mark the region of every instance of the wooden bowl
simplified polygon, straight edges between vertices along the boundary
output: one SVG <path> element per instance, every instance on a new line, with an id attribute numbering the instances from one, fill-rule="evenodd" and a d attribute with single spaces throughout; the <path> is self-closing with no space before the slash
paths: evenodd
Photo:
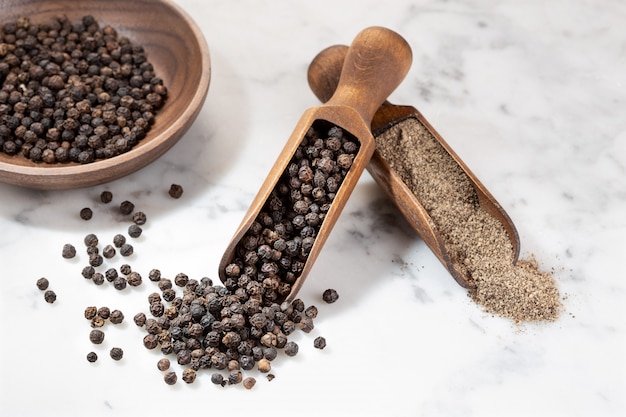
<path id="1" fill-rule="evenodd" d="M 29 17 L 33 24 L 51 22 L 56 16 L 64 15 L 74 22 L 86 15 L 93 15 L 101 26 L 110 25 L 117 30 L 120 36 L 126 36 L 134 43 L 144 47 L 148 60 L 153 64 L 156 75 L 162 78 L 168 90 L 168 96 L 164 105 L 156 114 L 155 121 L 145 138 L 129 151 L 109 159 L 97 160 L 89 164 L 67 163 L 47 164 L 34 162 L 20 155 L 10 156 L 0 151 L 0 182 L 38 189 L 69 189 L 102 184 L 127 175 L 145 166 L 159 157 L 175 144 L 189 128 L 197 116 L 205 100 L 210 80 L 210 61 L 208 47 L 200 29 L 186 13 L 168 0 L 3 0 L 0 4 L 0 25 L 23 16 Z"/>

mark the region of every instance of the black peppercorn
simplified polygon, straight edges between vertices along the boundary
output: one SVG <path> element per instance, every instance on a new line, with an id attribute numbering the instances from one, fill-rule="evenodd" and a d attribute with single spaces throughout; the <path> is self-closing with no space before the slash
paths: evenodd
<path id="1" fill-rule="evenodd" d="M 57 297 L 55 292 L 51 290 L 47 290 L 44 294 L 44 299 L 46 302 L 51 304 L 55 302 Z"/>
<path id="2" fill-rule="evenodd" d="M 136 224 L 133 224 L 129 226 L 128 231 L 128 235 L 133 238 L 138 238 L 142 233 L 142 228 Z"/>
<path id="3" fill-rule="evenodd" d="M 118 361 L 122 359 L 124 353 L 122 349 L 118 347 L 113 347 L 110 351 L 110 356 L 113 360 Z"/>
<path id="4" fill-rule="evenodd" d="M 167 358 L 161 358 L 157 363 L 157 368 L 161 371 L 166 371 L 170 366 L 170 360 Z"/>
<path id="5" fill-rule="evenodd" d="M 134 250 L 133 246 L 127 243 L 126 243 L 122 245 L 120 249 L 120 254 L 125 257 L 131 256 L 133 254 Z"/>
<path id="6" fill-rule="evenodd" d="M 171 197 L 177 199 L 181 197 L 183 193 L 183 188 L 181 185 L 175 184 L 171 184 L 170 188 L 168 192 Z"/>
<path id="7" fill-rule="evenodd" d="M 94 234 L 89 234 L 85 236 L 84 241 L 85 246 L 90 247 L 95 247 L 97 246 L 99 241 L 97 236 Z"/>
<path id="8" fill-rule="evenodd" d="M 243 386 L 247 389 L 252 389 L 256 383 L 256 379 L 253 377 L 248 377 L 243 380 Z"/>
<path id="9" fill-rule="evenodd" d="M 97 361 L 98 357 L 98 355 L 94 352 L 89 352 L 86 357 L 88 362 L 92 363 Z"/>
<path id="10" fill-rule="evenodd" d="M 66 259 L 70 259 L 74 257 L 76 255 L 76 251 L 75 247 L 71 244 L 66 244 L 63 246 L 62 253 L 62 257 Z"/>
<path id="11" fill-rule="evenodd" d="M 131 202 L 126 200 L 121 203 L 119 209 L 122 214 L 127 215 L 131 214 L 136 206 Z"/>
<path id="12" fill-rule="evenodd" d="M 139 211 L 134 213 L 132 219 L 135 224 L 140 226 L 145 224 L 147 220 L 147 217 L 145 213 L 141 211 Z"/>
<path id="13" fill-rule="evenodd" d="M 102 254 L 104 257 L 105 258 L 109 259 L 114 257 L 116 253 L 116 252 L 115 248 L 111 245 L 107 245 L 103 248 L 103 252 Z"/>
<path id="14" fill-rule="evenodd" d="M 289 340 L 284 347 L 285 354 L 289 356 L 294 356 L 298 353 L 299 347 L 296 342 L 290 341 Z"/>
<path id="15" fill-rule="evenodd" d="M 113 197 L 112 193 L 109 191 L 103 191 L 100 196 L 100 199 L 102 203 L 107 204 L 111 202 Z"/>
<path id="16" fill-rule="evenodd" d="M 137 326 L 142 327 L 145 325 L 146 321 L 146 317 L 144 313 L 143 312 L 139 312 L 141 313 L 137 313 L 134 317 L 133 320 Z"/>
<path id="17" fill-rule="evenodd" d="M 105 336 L 104 332 L 98 329 L 94 329 L 90 331 L 89 337 L 90 341 L 94 344 L 101 344 L 103 341 Z"/>
<path id="18" fill-rule="evenodd" d="M 116 234 L 113 239 L 113 243 L 115 247 L 120 248 L 126 243 L 126 237 L 120 234 Z"/>
<path id="19" fill-rule="evenodd" d="M 131 266 L 127 264 L 124 264 L 120 266 L 120 272 L 125 275 L 129 275 L 132 271 L 132 270 Z"/>
<path id="20" fill-rule="evenodd" d="M 224 386 L 225 384 L 224 379 L 222 374 L 218 373 L 213 373 L 211 376 L 211 382 L 216 385 L 219 385 Z"/>
<path id="21" fill-rule="evenodd" d="M 164 380 L 167 385 L 172 385 L 176 384 L 177 380 L 177 376 L 176 373 L 172 371 L 169 371 L 164 374 Z"/>
<path id="22" fill-rule="evenodd" d="M 109 317 L 109 321 L 114 324 L 118 324 L 122 323 L 124 319 L 124 315 L 121 311 L 116 309 L 116 310 L 111 311 L 111 313 Z"/>
<path id="23" fill-rule="evenodd" d="M 328 289 L 323 292 L 322 296 L 323 300 L 327 303 L 332 303 L 336 302 L 339 297 L 339 296 L 336 290 L 332 289 Z"/>
<path id="24" fill-rule="evenodd" d="M 95 285 L 101 285 L 103 284 L 105 280 L 104 275 L 98 272 L 97 272 L 93 274 L 92 279 Z"/>
<path id="25" fill-rule="evenodd" d="M 104 306 L 97 309 L 97 316 L 101 317 L 102 319 L 106 320 L 110 317 L 111 311 L 109 307 Z"/>
<path id="26" fill-rule="evenodd" d="M 49 282 L 47 278 L 43 277 L 37 280 L 36 284 L 38 288 L 38 289 L 43 291 L 47 289 L 49 285 Z"/>
<path id="27" fill-rule="evenodd" d="M 122 290 L 126 288 L 127 284 L 127 280 L 123 277 L 120 276 L 120 277 L 115 278 L 113 282 L 114 288 L 118 290 Z"/>
<path id="28" fill-rule="evenodd" d="M 128 285 L 133 286 L 131 287 L 136 287 L 142 284 L 142 279 L 141 275 L 137 272 L 136 271 L 132 271 L 132 272 L 128 274 L 127 279 Z"/>
<path id="29" fill-rule="evenodd" d="M 84 278 L 87 279 L 91 279 L 93 276 L 95 272 L 95 270 L 93 266 L 90 265 L 83 268 L 81 273 Z"/>
<path id="30" fill-rule="evenodd" d="M 89 220 L 92 218 L 93 214 L 92 210 L 90 208 L 86 207 L 80 210 L 80 218 L 84 220 Z"/>
<path id="31" fill-rule="evenodd" d="M 189 384 L 194 382 L 196 378 L 196 372 L 193 368 L 188 368 L 183 371 L 182 377 L 183 381 Z"/>
<path id="32" fill-rule="evenodd" d="M 326 346 L 326 341 L 324 337 L 319 336 L 314 339 L 314 347 L 318 349 L 324 349 Z"/>

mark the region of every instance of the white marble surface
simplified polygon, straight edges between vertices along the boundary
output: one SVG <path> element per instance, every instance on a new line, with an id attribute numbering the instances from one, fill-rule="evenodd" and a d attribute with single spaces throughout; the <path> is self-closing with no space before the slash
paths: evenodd
<path id="1" fill-rule="evenodd" d="M 626 416 L 626 327 L 624 270 L 626 221 L 626 46 L 623 28 L 626 4 L 619 0 L 498 1 L 463 0 L 333 1 L 225 1 L 177 0 L 178 4 L 196 19 L 209 44 L 214 69 L 206 105 L 188 134 L 166 155 L 140 172 L 106 185 L 74 191 L 41 192 L 0 184 L 0 416 L 74 416 L 205 415 L 512 416 Z M 228 241 L 302 111 L 318 103 L 306 84 L 306 68 L 315 54 L 333 43 L 349 43 L 358 31 L 375 24 L 396 30 L 410 42 L 414 53 L 413 69 L 389 101 L 417 107 L 488 187 L 514 220 L 520 233 L 523 257 L 535 254 L 543 269 L 555 271 L 566 310 L 556 323 L 516 326 L 507 320 L 485 314 L 466 295 L 402 219 L 367 173 L 362 177 L 300 296 L 308 303 L 321 309 L 313 334 L 295 333 L 301 351 L 295 359 L 279 358 L 274 364 L 275 379 L 269 383 L 262 375 L 254 389 L 213 386 L 204 372 L 193 385 L 166 386 L 155 364 L 159 356 L 140 345 L 143 334 L 129 319 L 146 305 L 151 282 L 123 294 L 91 284 L 79 275 L 87 257 L 81 252 L 75 261 L 64 261 L 59 254 L 65 242 L 80 244 L 85 233 L 96 232 L 105 240 L 127 229 L 110 208 L 95 203 L 102 189 L 112 190 L 118 203 L 129 198 L 150 217 L 130 263 L 145 276 L 155 266 L 171 277 L 180 271 L 197 278 L 207 275 L 217 280 L 217 264 Z M 119 327 L 108 326 L 106 343 L 96 350 L 102 358 L 94 365 L 87 363 L 89 323 L 81 316 L 85 305 L 106 305 L 124 310 L 129 322 Z M 46 275 L 60 298 L 53 306 L 45 303 L 34 281 Z M 338 302 L 328 306 L 319 299 L 322 291 L 331 286 L 341 294 Z M 184 185 L 184 197 L 175 201 L 165 194 L 171 182 Z M 122 362 L 114 363 L 105 352 L 117 344 L 127 352 Z M 94 207 L 94 219 L 87 223 L 78 219 L 79 208 Z M 321 352 L 311 345 L 315 336 L 325 335 L 329 346 Z"/>

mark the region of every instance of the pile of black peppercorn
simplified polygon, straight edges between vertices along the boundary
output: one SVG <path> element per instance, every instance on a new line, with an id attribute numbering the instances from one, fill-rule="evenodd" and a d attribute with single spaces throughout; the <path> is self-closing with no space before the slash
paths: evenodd
<path id="1" fill-rule="evenodd" d="M 174 356 L 178 364 L 184 368 L 179 379 L 189 384 L 195 382 L 198 371 L 212 369 L 211 382 L 221 386 L 241 384 L 245 389 L 252 389 L 257 382 L 253 376 L 244 377 L 244 372 L 255 369 L 272 381 L 271 362 L 282 353 L 286 356 L 296 356 L 299 350 L 298 344 L 288 339 L 289 335 L 298 329 L 309 334 L 314 328 L 313 320 L 317 317 L 318 309 L 314 306 L 306 306 L 301 299 L 282 303 L 271 301 L 263 281 L 238 279 L 234 288 L 214 284 L 210 278 L 194 279 L 181 272 L 172 279 L 164 277 L 158 269 L 152 269 L 146 277 L 160 289 L 148 296 L 148 314 L 139 311 L 133 318 L 134 323 L 146 331 L 143 343 L 147 349 L 159 349 L 163 356 L 156 366 L 163 374 L 164 382 L 169 385 L 176 384 L 179 378 L 176 371 L 170 369 L 169 356 Z M 105 252 L 126 246 L 126 236 L 118 233 L 101 251 L 98 247 L 101 243 L 95 234 L 89 233 L 83 238 L 90 263 L 82 269 L 82 276 L 100 285 L 109 280 L 117 290 L 142 284 L 142 276 L 127 263 L 115 268 L 103 269 L 105 260 L 111 258 Z M 87 306 L 83 314 L 89 320 L 92 329 L 89 334 L 90 341 L 97 346 L 103 342 L 105 334 L 102 328 L 107 321 L 117 325 L 124 321 L 123 312 L 105 307 Z M 147 218 L 144 212 L 136 211 L 133 202 L 123 201 L 119 209 L 126 219 L 132 219 L 131 227 L 145 224 Z M 73 258 L 76 254 L 75 246 L 65 243 L 62 254 L 65 259 Z M 123 349 L 114 346 L 109 353 L 112 359 L 119 360 L 123 357 Z M 100 196 L 101 203 L 108 204 L 114 199 L 111 191 L 103 191 Z M 322 350 L 327 344 L 322 336 L 315 338 L 313 346 Z M 49 284 L 46 278 L 37 280 L 37 287 L 44 291 Z M 94 352 L 89 352 L 86 357 L 88 362 L 96 362 L 99 356 Z"/>
<path id="2" fill-rule="evenodd" d="M 257 218 L 237 246 L 233 260 L 225 269 L 225 286 L 233 292 L 254 282 L 260 284 L 263 305 L 268 305 L 287 296 L 291 290 L 291 286 L 300 275 L 328 211 L 359 150 L 359 142 L 341 128 L 319 121 L 309 129 Z"/>
<path id="3" fill-rule="evenodd" d="M 168 93 L 162 79 L 156 76 L 142 46 L 132 43 L 128 38 L 118 35 L 115 29 L 108 25 L 101 28 L 93 16 L 84 16 L 81 21 L 71 22 L 66 16 L 61 16 L 48 23 L 34 25 L 26 16 L 5 24 L 0 29 L 0 150 L 8 155 L 21 155 L 33 161 L 49 163 L 66 162 L 90 163 L 98 159 L 110 158 L 128 151 L 144 138 L 154 120 L 156 111 L 162 107 Z"/>

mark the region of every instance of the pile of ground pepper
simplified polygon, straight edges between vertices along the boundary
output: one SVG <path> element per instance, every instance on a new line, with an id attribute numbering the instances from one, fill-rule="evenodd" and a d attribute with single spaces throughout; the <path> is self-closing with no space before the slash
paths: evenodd
<path id="1" fill-rule="evenodd" d="M 441 234 L 455 266 L 475 283 L 468 295 L 488 312 L 512 319 L 516 322 L 548 320 L 555 320 L 560 315 L 561 305 L 555 281 L 551 274 L 541 271 L 534 259 L 520 260 L 513 265 L 514 255 L 513 248 L 502 224 L 480 207 L 476 192 L 467 175 L 424 125 L 416 118 L 409 118 L 396 124 L 375 137 L 377 148 L 381 155 L 414 194 L 430 215 Z"/>

